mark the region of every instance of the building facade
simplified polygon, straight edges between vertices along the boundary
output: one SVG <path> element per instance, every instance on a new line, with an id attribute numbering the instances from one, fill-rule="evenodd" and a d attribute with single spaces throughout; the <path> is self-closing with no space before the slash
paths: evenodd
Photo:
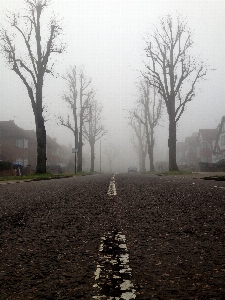
<path id="1" fill-rule="evenodd" d="M 218 131 L 217 136 L 215 143 L 214 150 L 214 156 L 216 161 L 218 161 L 222 159 L 225 159 L 225 116 L 223 116 L 221 120 L 221 122 L 218 127 Z"/>
<path id="2" fill-rule="evenodd" d="M 8 121 L 0 121 L 0 146 L 1 144 L 0 160 L 19 164 L 25 168 L 29 165 L 34 173 L 36 168 L 37 152 L 37 147 L 36 134 L 34 130 L 25 130 L 19 127 L 15 124 L 13 120 Z M 47 152 L 47 166 L 50 172 L 53 165 L 55 170 L 57 165 L 58 166 L 65 171 L 68 166 L 68 164 L 71 160 L 71 156 L 73 156 L 70 149 L 68 147 L 60 145 L 56 142 L 56 138 L 52 138 L 47 135 L 47 144 L 46 148 Z"/>
<path id="3" fill-rule="evenodd" d="M 199 135 L 200 153 L 200 162 L 211 163 L 215 160 L 213 155 L 214 147 L 217 137 L 218 133 L 218 129 L 200 129 L 199 131 Z"/>

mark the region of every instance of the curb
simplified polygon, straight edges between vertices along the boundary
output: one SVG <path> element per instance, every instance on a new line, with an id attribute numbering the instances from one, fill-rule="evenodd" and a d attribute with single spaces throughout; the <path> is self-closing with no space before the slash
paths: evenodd
<path id="1" fill-rule="evenodd" d="M 61 179 L 73 177 L 73 175 L 70 176 L 58 177 L 41 178 L 25 179 L 17 180 L 1 181 L 0 180 L 0 185 L 6 185 L 11 184 L 22 183 L 26 182 L 39 181 L 49 180 L 56 179 Z"/>

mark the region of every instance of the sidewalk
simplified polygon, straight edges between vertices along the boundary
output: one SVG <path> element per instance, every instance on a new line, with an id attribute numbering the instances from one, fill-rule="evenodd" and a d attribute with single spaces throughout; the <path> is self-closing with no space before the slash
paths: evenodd
<path id="1" fill-rule="evenodd" d="M 26 182 L 35 181 L 32 179 L 24 179 L 20 180 L 6 180 L 0 181 L 0 185 L 14 184 L 18 183 L 22 183 Z"/>
<path id="2" fill-rule="evenodd" d="M 206 177 L 214 177 L 225 176 L 225 172 L 192 172 L 191 174 L 179 175 L 173 175 L 171 176 L 176 176 L 188 178 L 199 179 L 203 178 L 204 179 Z"/>

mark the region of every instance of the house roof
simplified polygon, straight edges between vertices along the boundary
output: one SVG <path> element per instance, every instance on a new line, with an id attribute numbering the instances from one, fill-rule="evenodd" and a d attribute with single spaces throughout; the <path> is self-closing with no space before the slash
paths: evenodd
<path id="1" fill-rule="evenodd" d="M 36 139 L 36 134 L 35 130 L 25 130 L 28 135 L 32 138 Z"/>
<path id="2" fill-rule="evenodd" d="M 8 138 L 13 137 L 11 138 L 23 139 L 27 139 L 36 143 L 36 134 L 35 130 L 25 130 L 19 127 L 15 124 L 14 120 L 10 120 L 8 121 L 0 121 L 0 138 L 3 137 L 7 136 Z M 48 146 L 55 148 L 58 147 L 63 148 L 61 149 L 65 150 L 67 148 L 67 152 L 69 148 L 65 146 L 63 145 L 59 145 L 56 140 L 56 138 L 51 138 L 48 134 L 46 137 Z M 64 148 L 61 147 L 66 147 Z"/>
<path id="3" fill-rule="evenodd" d="M 25 130 L 17 126 L 14 122 L 14 120 L 10 120 L 8 121 L 0 121 L 0 128 L 1 136 L 4 137 L 4 136 L 11 137 L 15 137 L 23 139 L 28 139 L 29 137 Z"/>
<path id="4" fill-rule="evenodd" d="M 197 133 L 193 133 L 192 136 L 186 137 L 185 140 L 185 146 L 189 145 L 190 146 L 197 146 L 199 141 L 198 140 L 198 135 Z"/>
<path id="5" fill-rule="evenodd" d="M 199 129 L 199 136 L 201 136 L 203 140 L 208 141 L 212 141 L 216 140 L 218 132 L 218 129 Z"/>

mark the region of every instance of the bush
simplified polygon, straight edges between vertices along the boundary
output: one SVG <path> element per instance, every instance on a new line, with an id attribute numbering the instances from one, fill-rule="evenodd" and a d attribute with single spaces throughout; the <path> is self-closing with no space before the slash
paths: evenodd
<path id="1" fill-rule="evenodd" d="M 11 162 L 1 161 L 0 162 L 0 170 L 10 170 L 11 168 L 11 164 L 12 166 Z"/>

